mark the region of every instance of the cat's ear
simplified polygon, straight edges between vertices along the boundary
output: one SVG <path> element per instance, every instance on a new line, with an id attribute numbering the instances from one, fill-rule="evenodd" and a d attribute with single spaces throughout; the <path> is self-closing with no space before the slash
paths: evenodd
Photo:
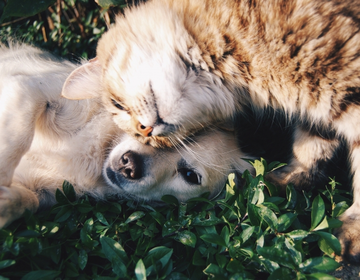
<path id="1" fill-rule="evenodd" d="M 63 86 L 62 93 L 61 95 L 66 98 L 75 100 L 95 98 L 100 96 L 101 90 L 101 75 L 102 69 L 100 64 L 97 58 L 91 60 L 87 63 L 79 67 L 72 72 L 66 80 Z"/>

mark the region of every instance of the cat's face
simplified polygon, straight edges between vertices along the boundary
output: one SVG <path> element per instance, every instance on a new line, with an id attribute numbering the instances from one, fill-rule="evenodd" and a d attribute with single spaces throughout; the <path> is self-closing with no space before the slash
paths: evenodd
<path id="1" fill-rule="evenodd" d="M 103 101 L 106 107 L 112 114 L 115 122 L 129 133 L 141 141 L 156 146 L 160 145 L 171 146 L 178 142 L 186 136 L 223 118 L 222 114 L 228 115 L 232 108 L 227 108 L 221 100 L 223 94 L 210 73 L 202 68 L 200 64 L 196 66 L 184 61 L 191 59 L 181 57 L 177 51 L 177 46 L 168 42 L 159 44 L 130 42 L 130 46 L 119 44 L 114 44 L 110 53 L 108 49 L 115 30 L 103 36 L 98 48 L 98 58 L 102 67 Z"/>
<path id="2" fill-rule="evenodd" d="M 161 146 L 172 146 L 176 143 L 180 143 L 185 137 L 214 123 L 224 121 L 231 117 L 235 107 L 232 94 L 223 86 L 220 78 L 210 72 L 198 49 L 187 32 L 174 23 L 171 16 L 162 15 L 169 18 L 170 24 L 161 25 L 154 20 L 154 24 L 142 24 L 128 26 L 132 16 L 141 22 L 141 17 L 137 17 L 135 9 L 134 14 L 130 14 L 124 19 L 120 18 L 115 26 L 102 36 L 98 46 L 96 60 L 84 65 L 71 75 L 65 85 L 63 95 L 71 99 L 83 98 L 101 95 L 105 107 L 113 116 L 114 121 L 129 134 L 135 137 L 140 141 L 156 147 Z M 80 88 L 87 86 L 86 91 Z"/>

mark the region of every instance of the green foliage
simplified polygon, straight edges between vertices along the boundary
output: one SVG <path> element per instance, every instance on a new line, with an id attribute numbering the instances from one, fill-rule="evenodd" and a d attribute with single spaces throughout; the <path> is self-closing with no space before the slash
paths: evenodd
<path id="1" fill-rule="evenodd" d="M 50 211 L 33 215 L 26 213 L 23 218 L 15 222 L 7 228 L 0 230 L 0 275 L 6 279 L 105 279 L 290 279 L 336 279 L 328 275 L 339 266 L 333 259 L 335 254 L 340 254 L 340 245 L 337 239 L 332 235 L 331 230 L 341 224 L 336 218 L 346 209 L 347 194 L 335 188 L 336 183 L 333 179 L 325 189 L 299 192 L 289 185 L 283 198 L 269 191 L 275 192 L 275 188 L 264 179 L 264 175 L 280 165 L 267 163 L 262 159 L 252 162 L 257 171 L 257 175 L 254 179 L 247 171 L 242 175 L 247 184 L 240 190 L 234 185 L 234 174 L 230 175 L 222 197 L 212 201 L 203 196 L 191 199 L 186 203 L 179 203 L 174 197 L 164 196 L 167 205 L 155 208 L 131 201 L 115 202 L 95 202 L 86 197 L 76 200 L 73 188 L 65 182 L 62 191 L 58 190 L 56 194 L 57 203 Z"/>
<path id="2" fill-rule="evenodd" d="M 16 0 L 8 0 L 4 5 L 4 0 L 0 0 L 0 38 L 1 42 L 6 42 L 10 38 L 14 40 L 36 45 L 37 46 L 49 50 L 53 53 L 71 60 L 78 60 L 79 57 L 87 59 L 95 56 L 97 41 L 111 23 L 114 15 L 119 9 L 113 8 L 109 8 L 109 0 L 106 9 L 101 8 L 92 0 L 80 0 L 82 1 L 68 0 L 57 1 L 51 0 L 40 1 Z M 125 1 L 119 0 L 119 3 Z"/>
<path id="3" fill-rule="evenodd" d="M 49 7 L 49 6 L 55 2 L 54 0 L 37 1 L 37 2 L 22 0 L 9 0 L 4 8 L 3 12 L 0 19 L 0 23 L 4 21 L 3 20 L 13 16 L 20 17 L 29 16 L 33 16 Z"/>

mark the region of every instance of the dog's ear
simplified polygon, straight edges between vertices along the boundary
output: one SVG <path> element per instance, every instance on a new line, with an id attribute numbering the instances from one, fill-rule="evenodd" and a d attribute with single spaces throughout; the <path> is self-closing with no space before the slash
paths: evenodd
<path id="1" fill-rule="evenodd" d="M 87 63 L 79 67 L 72 72 L 66 80 L 63 86 L 62 93 L 61 95 L 66 98 L 75 100 L 95 98 L 100 96 L 101 90 L 101 75 L 102 69 L 100 64 L 97 58 L 91 60 Z"/>

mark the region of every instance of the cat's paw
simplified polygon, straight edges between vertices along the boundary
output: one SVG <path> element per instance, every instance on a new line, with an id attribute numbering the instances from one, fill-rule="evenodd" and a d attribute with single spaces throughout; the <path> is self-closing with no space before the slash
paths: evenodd
<path id="1" fill-rule="evenodd" d="M 354 264 L 360 264 L 360 214 L 358 217 L 350 216 L 345 215 L 339 219 L 343 222 L 341 227 L 335 230 L 334 234 L 336 235 L 340 242 L 342 250 L 341 253 L 343 258 L 347 261 Z"/>

